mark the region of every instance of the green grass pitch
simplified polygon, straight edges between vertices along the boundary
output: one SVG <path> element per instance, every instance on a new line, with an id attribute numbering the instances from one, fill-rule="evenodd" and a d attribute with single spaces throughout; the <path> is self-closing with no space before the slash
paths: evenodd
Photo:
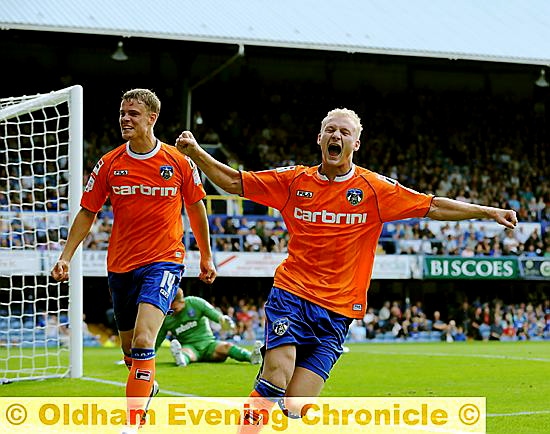
<path id="1" fill-rule="evenodd" d="M 487 433 L 523 433 L 527 434 L 550 433 L 550 342 L 541 342 L 506 342 L 428 343 L 350 344 L 351 351 L 343 355 L 335 367 L 323 391 L 322 396 L 349 397 L 424 397 L 481 396 L 487 398 Z M 161 348 L 157 358 L 157 378 L 161 391 L 159 396 L 247 396 L 251 389 L 258 367 L 229 360 L 222 364 L 207 363 L 193 364 L 184 368 L 175 367 L 168 348 Z M 116 364 L 121 354 L 118 348 L 84 348 L 84 379 L 56 379 L 41 381 L 22 381 L 0 386 L 0 396 L 123 396 L 127 372 L 125 366 Z"/>

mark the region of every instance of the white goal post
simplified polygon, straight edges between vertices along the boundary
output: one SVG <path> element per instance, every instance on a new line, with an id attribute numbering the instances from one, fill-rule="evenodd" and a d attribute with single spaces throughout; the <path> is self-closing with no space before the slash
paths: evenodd
<path id="1" fill-rule="evenodd" d="M 83 91 L 81 86 L 77 85 L 54 92 L 20 97 L 0 98 L 0 384 L 24 380 L 82 376 L 82 330 L 83 316 L 81 247 L 77 250 L 71 263 L 69 283 L 57 283 L 49 276 L 50 270 L 57 259 L 68 233 L 69 225 L 78 213 L 83 181 Z"/>

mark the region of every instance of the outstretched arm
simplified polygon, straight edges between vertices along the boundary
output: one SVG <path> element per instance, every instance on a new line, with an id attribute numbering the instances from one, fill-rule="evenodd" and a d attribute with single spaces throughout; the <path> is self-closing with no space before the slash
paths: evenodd
<path id="1" fill-rule="evenodd" d="M 242 195 L 243 192 L 240 172 L 220 162 L 215 159 L 203 149 L 199 145 L 191 132 L 185 131 L 180 134 L 176 141 L 176 148 L 181 152 L 191 158 L 200 169 L 201 171 L 205 173 L 209 180 L 220 187 L 228 193 Z"/>
<path id="2" fill-rule="evenodd" d="M 51 271 L 51 276 L 57 281 L 64 281 L 68 279 L 69 275 L 69 264 L 77 248 L 89 232 L 95 219 L 96 214 L 84 208 L 81 208 L 74 221 L 70 229 L 67 241 L 63 250 L 58 260 Z"/>
<path id="3" fill-rule="evenodd" d="M 196 203 L 186 206 L 187 215 L 200 252 L 200 272 L 199 279 L 210 285 L 214 280 L 216 276 L 216 271 L 213 262 L 210 244 L 209 226 L 205 207 L 203 202 L 199 199 Z"/>
<path id="4" fill-rule="evenodd" d="M 446 220 L 453 221 L 471 219 L 491 219 L 508 228 L 514 229 L 518 222 L 515 210 L 507 210 L 498 208 L 467 203 L 443 197 L 434 197 L 431 204 L 427 217 L 436 220 Z"/>

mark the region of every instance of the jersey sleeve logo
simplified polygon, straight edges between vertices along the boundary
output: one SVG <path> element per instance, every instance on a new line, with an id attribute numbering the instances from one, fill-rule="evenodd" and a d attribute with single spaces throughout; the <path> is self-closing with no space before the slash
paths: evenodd
<path id="1" fill-rule="evenodd" d="M 96 164 L 94 168 L 93 167 L 93 172 L 96 176 L 98 175 L 101 168 L 104 164 L 104 163 L 103 159 L 100 159 Z"/>
<path id="2" fill-rule="evenodd" d="M 94 186 L 95 180 L 95 178 L 91 175 L 90 175 L 86 185 L 85 188 L 85 192 L 91 192 Z"/>
<path id="3" fill-rule="evenodd" d="M 352 188 L 347 191 L 346 196 L 347 199 L 350 204 L 354 206 L 358 205 L 363 199 L 363 191 L 360 189 L 356 188 Z"/>
<path id="4" fill-rule="evenodd" d="M 280 173 L 285 172 L 290 170 L 294 170 L 296 166 L 287 166 L 285 167 L 280 167 L 275 169 L 277 173 Z"/>
<path id="5" fill-rule="evenodd" d="M 164 165 L 166 166 L 160 166 L 160 174 L 163 179 L 167 180 L 171 179 L 174 173 L 174 169 L 173 166 Z"/>
<path id="6" fill-rule="evenodd" d="M 394 186 L 398 183 L 397 182 L 395 179 L 387 177 L 383 175 L 377 174 L 377 178 L 380 180 L 385 182 Z"/>

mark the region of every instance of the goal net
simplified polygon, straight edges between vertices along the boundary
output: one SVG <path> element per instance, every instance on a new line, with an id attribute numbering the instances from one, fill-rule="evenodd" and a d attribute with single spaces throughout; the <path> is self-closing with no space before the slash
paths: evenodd
<path id="1" fill-rule="evenodd" d="M 29 96 L 0 98 L 0 384 L 17 381 L 82 375 L 82 277 L 80 248 L 76 253 L 71 264 L 69 283 L 56 283 L 49 275 L 67 237 L 69 225 L 78 210 L 82 187 L 82 86 L 73 86 L 56 92 Z"/>

